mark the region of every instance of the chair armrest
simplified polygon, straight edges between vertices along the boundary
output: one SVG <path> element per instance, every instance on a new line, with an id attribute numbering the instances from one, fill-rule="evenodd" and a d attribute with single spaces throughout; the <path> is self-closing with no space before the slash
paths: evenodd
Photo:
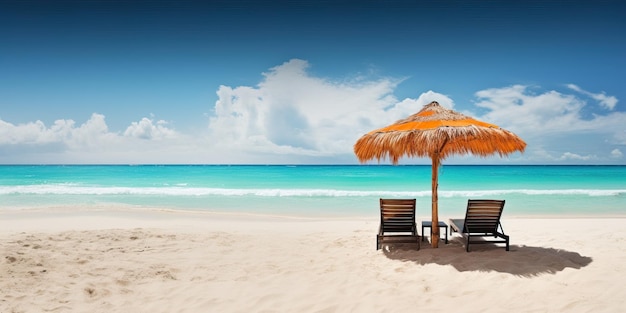
<path id="1" fill-rule="evenodd" d="M 463 231 L 464 227 L 464 219 L 449 219 L 449 223 L 451 228 L 453 231 L 461 233 Z"/>

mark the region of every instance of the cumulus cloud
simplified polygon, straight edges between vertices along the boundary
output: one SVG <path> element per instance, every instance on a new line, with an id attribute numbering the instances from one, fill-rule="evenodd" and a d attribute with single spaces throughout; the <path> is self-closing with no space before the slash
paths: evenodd
<path id="1" fill-rule="evenodd" d="M 73 120 L 57 120 L 48 128 L 42 121 L 38 121 L 16 125 L 0 120 L 0 144 L 13 144 L 17 145 L 32 144 L 62 143 L 70 147 L 83 148 L 121 139 L 118 134 L 109 132 L 104 115 L 95 113 L 84 123 L 77 126 Z M 132 137 L 141 137 L 150 132 L 151 128 L 155 128 L 158 132 L 167 133 L 172 133 L 172 131 L 153 126 L 151 120 L 145 118 L 138 122 L 133 122 L 126 131 L 125 135 Z"/>
<path id="2" fill-rule="evenodd" d="M 264 79 L 255 87 L 245 86 L 235 87 L 221 86 L 217 92 L 219 98 L 215 105 L 215 116 L 211 117 L 209 127 L 212 134 L 212 141 L 219 145 L 248 152 L 269 152 L 302 155 L 331 155 L 352 153 L 352 146 L 358 137 L 374 128 L 386 125 L 417 111 L 425 104 L 435 99 L 450 107 L 454 105 L 448 97 L 429 91 L 417 99 L 397 100 L 392 93 L 400 80 L 385 78 L 370 80 L 362 79 L 335 81 L 311 76 L 307 71 L 309 64 L 303 60 L 293 59 L 264 73 Z"/>
<path id="3" fill-rule="evenodd" d="M 612 134 L 616 136 L 625 129 L 624 123 L 626 116 L 623 112 L 616 112 L 603 115 L 596 113 L 590 119 L 582 117 L 581 111 L 588 105 L 582 100 L 573 95 L 565 94 L 555 91 L 546 91 L 535 95 L 529 86 L 515 85 L 507 87 L 487 89 L 475 93 L 478 99 L 476 106 L 488 109 L 488 113 L 484 114 L 482 118 L 514 129 L 532 135 L 541 135 L 562 133 L 573 134 L 590 132 Z"/>
<path id="4" fill-rule="evenodd" d="M 567 85 L 566 92 L 543 90 L 533 86 L 517 85 L 486 89 L 476 92 L 475 106 L 457 104 L 445 94 L 426 89 L 414 98 L 396 99 L 394 91 L 403 79 L 358 76 L 338 80 L 314 76 L 309 73 L 309 62 L 294 59 L 269 69 L 256 86 L 220 86 L 217 91 L 217 100 L 212 108 L 206 133 L 181 134 L 165 121 L 147 117 L 133 122 L 120 132 L 109 131 L 104 115 L 95 113 L 83 124 L 61 119 L 48 126 L 39 121 L 16 125 L 0 120 L 0 163 L 206 163 L 333 163 L 356 162 L 351 148 L 360 136 L 376 128 L 385 126 L 416 112 L 431 101 L 437 101 L 442 105 L 513 131 L 529 144 L 523 156 L 514 155 L 515 161 L 523 163 L 614 162 L 623 158 L 622 153 L 617 147 L 626 145 L 626 113 L 618 110 L 616 98 L 603 93 L 593 94 L 575 85 Z M 460 156 L 452 162 L 475 163 L 474 157 Z M 498 157 L 489 162 L 498 162 Z"/>
<path id="5" fill-rule="evenodd" d="M 74 124 L 73 120 L 58 120 L 48 129 L 43 122 L 39 121 L 31 122 L 24 124 L 16 125 L 0 120 L 0 144 L 44 144 L 62 141 L 62 140 L 70 135 Z"/>
<path id="6" fill-rule="evenodd" d="M 528 133 L 542 132 L 547 133 L 580 131 L 591 128 L 588 122 L 581 120 L 580 112 L 585 103 L 572 95 L 563 94 L 555 91 L 549 91 L 539 94 L 534 94 L 530 91 L 528 86 L 515 85 L 502 88 L 492 88 L 476 92 L 477 99 L 476 106 L 488 109 L 488 113 L 482 117 L 488 121 L 507 126 L 517 131 Z"/>
<path id="7" fill-rule="evenodd" d="M 606 145 L 620 145 L 626 142 L 624 134 L 626 130 L 626 112 L 598 112 L 589 107 L 593 105 L 574 95 L 562 93 L 554 90 L 538 92 L 536 88 L 522 85 L 515 85 L 507 87 L 486 89 L 476 92 L 477 101 L 475 105 L 488 111 L 479 118 L 499 125 L 515 132 L 528 142 L 527 153 L 534 154 L 540 159 L 552 160 L 577 160 L 588 161 L 597 158 L 594 154 L 587 152 L 599 149 L 606 149 Z M 599 97 L 598 101 L 601 106 L 606 106 L 606 99 L 613 99 L 611 103 L 617 103 L 617 98 L 605 96 Z M 589 110 L 595 112 L 589 117 L 583 117 L 582 110 Z M 546 151 L 544 147 L 550 147 L 551 153 Z M 557 153 L 561 157 L 551 157 Z M 570 152 L 575 148 L 577 152 Z"/>
<path id="8" fill-rule="evenodd" d="M 168 121 L 160 120 L 155 123 L 152 119 L 147 118 L 143 117 L 139 122 L 134 122 L 128 127 L 124 133 L 124 136 L 131 137 L 148 140 L 159 140 L 167 138 L 172 138 L 176 137 L 176 133 L 174 130 L 167 127 Z"/>
<path id="9" fill-rule="evenodd" d="M 457 109 L 453 100 L 445 95 L 431 90 L 426 91 L 416 97 L 399 100 L 393 96 L 393 91 L 401 81 L 385 78 L 369 80 L 336 81 L 312 76 L 307 72 L 309 65 L 306 61 L 293 59 L 269 70 L 257 86 L 220 87 L 217 93 L 219 98 L 215 105 L 215 114 L 209 120 L 212 142 L 229 150 L 234 149 L 248 154 L 267 153 L 290 155 L 327 156 L 348 155 L 352 153 L 352 145 L 363 134 L 373 129 L 387 125 L 416 112 L 431 101 L 437 101 L 445 107 Z M 514 156 L 519 162 L 602 161 L 595 151 L 608 145 L 624 143 L 626 115 L 622 112 L 598 112 L 583 117 L 582 112 L 595 104 L 600 107 L 618 100 L 606 95 L 591 104 L 575 95 L 552 90 L 543 91 L 535 87 L 520 85 L 481 90 L 476 93 L 475 109 L 480 107 L 482 114 L 475 114 L 471 107 L 465 106 L 462 112 L 513 131 L 526 140 L 529 145 L 524 158 Z M 455 161 L 468 162 L 468 158 L 458 157 Z M 591 141 L 595 146 L 580 144 Z"/>
<path id="10" fill-rule="evenodd" d="M 72 120 L 57 120 L 48 128 L 43 122 L 38 121 L 17 125 L 0 120 L 0 161 L 7 162 L 12 156 L 19 163 L 27 162 L 80 163 L 90 162 L 101 163 L 106 163 L 114 159 L 123 162 L 123 154 L 130 154 L 134 151 L 141 153 L 155 148 L 148 145 L 142 145 L 136 141 L 148 139 L 156 141 L 168 138 L 173 139 L 178 138 L 178 134 L 172 129 L 167 128 L 166 122 L 162 121 L 155 122 L 149 118 L 144 118 L 138 122 L 134 122 L 128 127 L 123 135 L 109 131 L 104 115 L 95 113 L 83 124 L 78 125 Z"/>

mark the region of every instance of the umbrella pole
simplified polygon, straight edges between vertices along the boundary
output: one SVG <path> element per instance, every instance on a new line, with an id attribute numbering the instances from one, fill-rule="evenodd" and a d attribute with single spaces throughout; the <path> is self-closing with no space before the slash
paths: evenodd
<path id="1" fill-rule="evenodd" d="M 431 238 L 431 242 L 432 248 L 438 248 L 438 245 L 440 236 L 438 218 L 438 169 L 440 160 L 439 159 L 439 155 L 437 152 L 432 158 L 432 220 L 431 229 L 432 233 Z"/>

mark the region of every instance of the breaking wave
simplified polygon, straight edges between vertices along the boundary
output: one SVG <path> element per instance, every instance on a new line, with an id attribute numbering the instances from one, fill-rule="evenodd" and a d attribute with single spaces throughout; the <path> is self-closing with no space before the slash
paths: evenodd
<path id="1" fill-rule="evenodd" d="M 431 191 L 354 190 L 318 189 L 238 189 L 216 188 L 197 188 L 181 186 L 173 187 L 89 187 L 64 184 L 58 185 L 1 186 L 0 195 L 113 195 L 198 196 L 219 196 L 230 197 L 245 196 L 268 197 L 417 197 L 431 197 Z M 455 191 L 439 190 L 438 197 L 477 197 L 498 196 L 514 194 L 535 196 L 540 195 L 563 195 L 567 196 L 578 195 L 597 197 L 621 196 L 626 195 L 626 189 L 564 189 L 548 190 L 526 189 L 512 189 L 508 190 L 463 190 Z"/>

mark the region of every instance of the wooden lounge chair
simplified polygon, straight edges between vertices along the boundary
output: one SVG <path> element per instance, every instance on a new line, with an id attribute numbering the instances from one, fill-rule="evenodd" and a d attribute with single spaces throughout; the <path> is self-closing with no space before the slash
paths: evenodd
<path id="1" fill-rule="evenodd" d="M 377 236 L 377 250 L 381 248 L 383 243 L 416 243 L 419 251 L 420 247 L 420 242 L 415 219 L 416 199 L 380 199 L 380 227 Z"/>
<path id="2" fill-rule="evenodd" d="M 504 200 L 468 200 L 467 208 L 466 212 L 465 219 L 450 219 L 450 224 L 451 230 L 462 234 L 466 239 L 466 251 L 469 252 L 471 244 L 500 243 L 506 243 L 505 249 L 509 252 L 509 236 L 504 234 L 500 221 L 505 202 Z M 486 240 L 485 237 L 492 237 L 496 240 Z M 477 237 L 481 237 L 477 240 L 472 239 Z"/>

